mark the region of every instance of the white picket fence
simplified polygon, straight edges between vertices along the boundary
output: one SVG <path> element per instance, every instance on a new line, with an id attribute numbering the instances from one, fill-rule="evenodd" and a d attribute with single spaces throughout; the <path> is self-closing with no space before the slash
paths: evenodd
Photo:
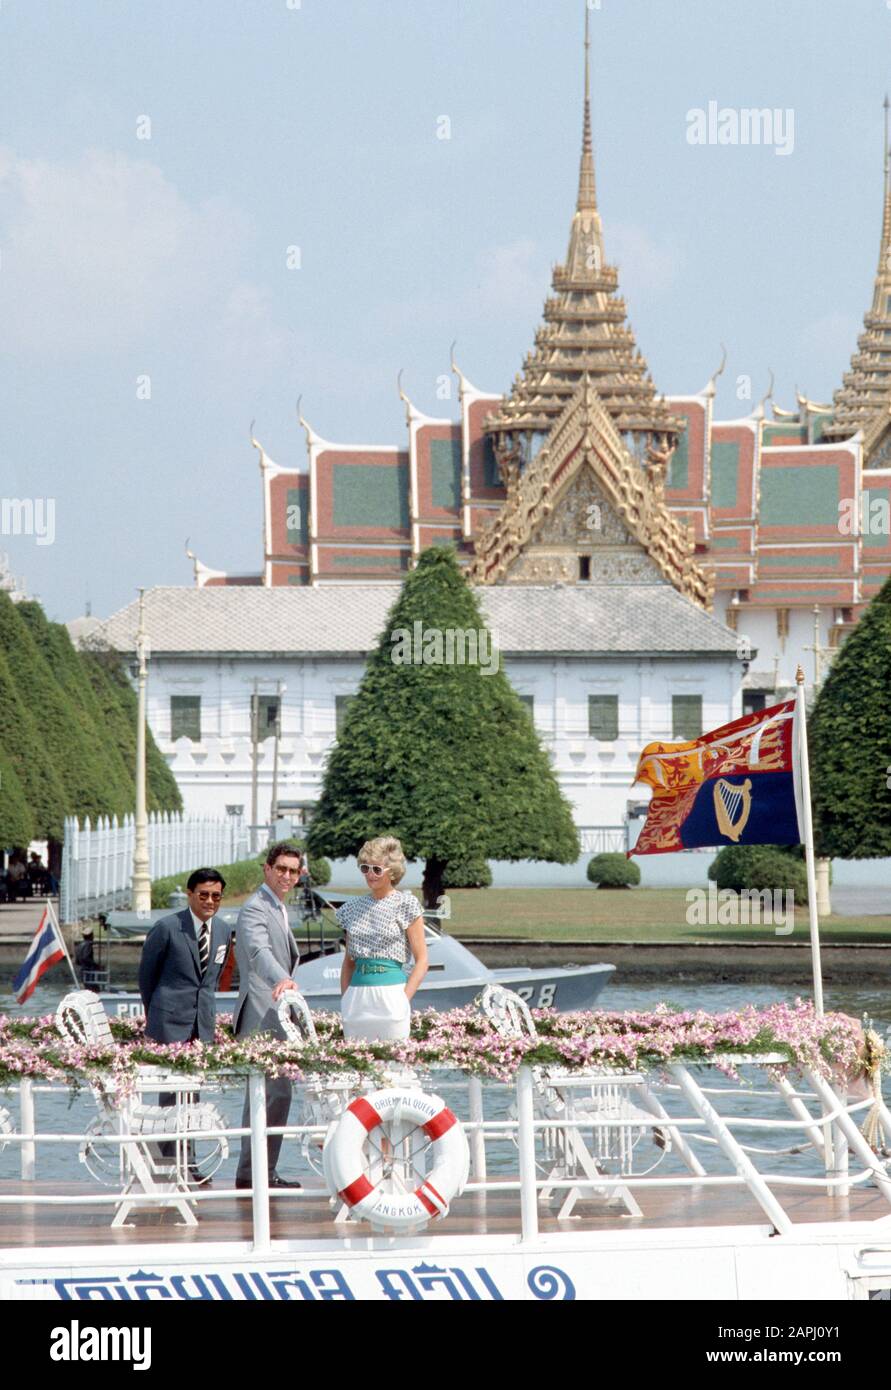
<path id="1" fill-rule="evenodd" d="M 88 817 L 82 826 L 74 816 L 65 819 L 60 894 L 60 914 L 62 922 L 71 923 L 95 917 L 98 913 L 132 906 L 132 880 L 135 827 L 133 815 L 121 819 L 100 817 L 93 826 Z M 201 867 L 233 863 L 251 856 L 249 837 L 243 819 L 229 816 L 217 819 L 162 812 L 148 815 L 149 874 L 152 880 Z"/>

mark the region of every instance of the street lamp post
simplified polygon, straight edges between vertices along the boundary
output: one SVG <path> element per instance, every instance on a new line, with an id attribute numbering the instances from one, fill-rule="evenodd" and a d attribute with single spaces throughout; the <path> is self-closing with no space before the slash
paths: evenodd
<path id="1" fill-rule="evenodd" d="M 146 778 L 146 688 L 148 647 L 144 622 L 144 589 L 139 589 L 139 617 L 136 641 L 138 696 L 136 770 L 136 799 L 133 868 L 133 909 L 140 914 L 149 914 L 151 907 L 151 895 L 147 835 Z"/>

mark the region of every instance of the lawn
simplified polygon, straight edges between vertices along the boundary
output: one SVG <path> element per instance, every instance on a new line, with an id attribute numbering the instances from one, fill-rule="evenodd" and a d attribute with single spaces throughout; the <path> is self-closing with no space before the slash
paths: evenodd
<path id="1" fill-rule="evenodd" d="M 686 919 L 688 907 L 685 889 L 602 890 L 590 888 L 453 890 L 449 895 L 452 915 L 445 925 L 449 935 L 468 938 L 501 937 L 526 940 L 581 942 L 632 941 L 648 942 L 759 941 L 780 943 L 806 940 L 808 933 L 808 909 L 796 910 L 793 934 L 776 937 L 773 924 L 745 926 L 689 926 Z M 850 918 L 833 915 L 820 920 L 821 939 L 827 942 L 891 942 L 891 915 Z"/>

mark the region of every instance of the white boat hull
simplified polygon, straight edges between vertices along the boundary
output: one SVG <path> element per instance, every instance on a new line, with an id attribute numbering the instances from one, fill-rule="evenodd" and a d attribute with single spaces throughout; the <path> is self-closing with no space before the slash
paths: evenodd
<path id="1" fill-rule="evenodd" d="M 585 1233 L 542 1236 L 526 1245 L 511 1237 L 419 1237 L 400 1241 L 402 1251 L 394 1252 L 392 1239 L 361 1237 L 358 1249 L 345 1250 L 341 1241 L 275 1242 L 272 1251 L 253 1252 L 247 1244 L 212 1245 L 174 1252 L 167 1245 L 130 1245 L 124 1252 L 103 1247 L 0 1252 L 0 1299 L 66 1301 L 530 1301 L 617 1300 L 776 1301 L 778 1324 L 786 1328 L 781 1306 L 792 1300 L 856 1301 L 891 1287 L 891 1251 L 878 1259 L 861 1253 L 876 1242 L 874 1223 L 847 1223 L 843 1231 L 816 1225 L 781 1237 L 760 1226 Z"/>

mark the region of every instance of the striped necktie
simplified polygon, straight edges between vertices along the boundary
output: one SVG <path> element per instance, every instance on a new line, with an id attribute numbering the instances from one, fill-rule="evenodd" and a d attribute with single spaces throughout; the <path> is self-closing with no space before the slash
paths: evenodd
<path id="1" fill-rule="evenodd" d="M 199 952 L 200 969 L 202 977 L 205 974 L 209 958 L 210 944 L 210 926 L 209 922 L 204 922 L 201 927 L 198 944 Z"/>

